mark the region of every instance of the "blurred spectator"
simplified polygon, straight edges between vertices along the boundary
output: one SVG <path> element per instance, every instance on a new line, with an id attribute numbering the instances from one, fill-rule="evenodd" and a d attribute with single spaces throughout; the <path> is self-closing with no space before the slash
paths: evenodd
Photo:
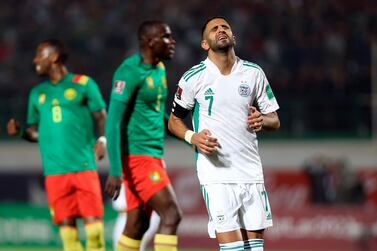
<path id="1" fill-rule="evenodd" d="M 312 203 L 319 204 L 335 204 L 362 205 L 365 200 L 365 195 L 364 186 L 359 176 L 349 167 L 344 159 L 336 159 L 326 158 L 322 156 L 316 156 L 307 161 L 304 166 L 306 172 L 309 178 Z"/>

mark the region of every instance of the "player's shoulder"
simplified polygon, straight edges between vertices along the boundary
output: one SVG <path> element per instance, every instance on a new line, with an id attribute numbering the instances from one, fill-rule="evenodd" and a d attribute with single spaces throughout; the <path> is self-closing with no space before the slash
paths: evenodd
<path id="1" fill-rule="evenodd" d="M 240 61 L 240 65 L 242 65 L 242 69 L 246 71 L 258 72 L 263 73 L 263 71 L 261 67 L 257 64 L 253 62 L 241 59 L 239 59 Z"/>
<path id="2" fill-rule="evenodd" d="M 181 79 L 187 82 L 191 81 L 196 80 L 204 73 L 204 71 L 206 68 L 207 67 L 205 61 L 201 61 L 200 63 L 193 66 L 183 74 Z"/>
<path id="3" fill-rule="evenodd" d="M 115 72 L 115 74 L 120 74 L 126 72 L 137 72 L 140 64 L 141 58 L 140 54 L 135 54 L 131 56 L 124 59 L 123 61 L 118 67 Z"/>
<path id="4" fill-rule="evenodd" d="M 47 80 L 44 81 L 39 83 L 31 88 L 30 91 L 31 93 L 40 92 L 45 90 L 49 84 L 49 81 Z"/>
<path id="5" fill-rule="evenodd" d="M 72 76 L 71 82 L 78 85 L 85 86 L 89 84 L 90 82 L 94 82 L 94 80 L 92 78 L 88 76 L 83 74 L 78 74 L 72 73 L 71 72 Z"/>

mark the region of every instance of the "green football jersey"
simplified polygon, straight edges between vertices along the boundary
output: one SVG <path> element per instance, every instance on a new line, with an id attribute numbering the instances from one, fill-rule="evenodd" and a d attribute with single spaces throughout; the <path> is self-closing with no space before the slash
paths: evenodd
<path id="1" fill-rule="evenodd" d="M 99 111 L 105 107 L 105 103 L 101 95 L 98 87 L 94 80 L 84 75 L 77 75 L 69 73 L 55 85 L 48 80 L 38 85 L 31 90 L 29 99 L 27 123 L 30 125 L 36 124 L 38 127 L 38 140 L 42 161 L 44 175 L 62 174 L 72 172 L 96 169 L 93 149 L 95 142 L 93 120 L 91 112 L 95 112 Z"/>
<path id="2" fill-rule="evenodd" d="M 164 120 L 165 106 L 165 102 L 167 95 L 167 84 L 165 68 L 162 62 L 154 66 L 143 63 L 143 60 L 140 54 L 135 54 L 124 61 L 116 71 L 113 77 L 113 89 L 111 95 L 111 100 L 115 100 L 127 104 L 127 109 L 124 115 L 121 130 L 121 144 L 122 154 L 146 155 L 163 158 L 163 150 L 165 130 Z"/>

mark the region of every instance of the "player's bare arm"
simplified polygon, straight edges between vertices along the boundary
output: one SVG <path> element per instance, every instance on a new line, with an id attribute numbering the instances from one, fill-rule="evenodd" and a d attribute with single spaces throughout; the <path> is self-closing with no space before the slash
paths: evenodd
<path id="1" fill-rule="evenodd" d="M 118 197 L 120 193 L 120 190 L 122 182 L 122 178 L 117 176 L 108 176 L 105 187 L 105 192 L 108 196 L 114 200 L 116 200 Z"/>
<path id="2" fill-rule="evenodd" d="M 210 155 L 214 153 L 219 145 L 216 138 L 215 138 L 211 136 L 211 132 L 207 129 L 205 129 L 201 131 L 202 132 L 192 134 L 191 139 L 189 143 L 190 143 L 194 145 L 198 148 L 198 150 L 205 154 Z M 185 139 L 186 132 L 189 131 L 189 130 L 184 123 L 182 119 L 177 117 L 173 114 L 171 114 L 170 117 L 168 124 L 168 127 L 171 132 L 179 138 L 184 139 Z"/>
<path id="3" fill-rule="evenodd" d="M 9 120 L 7 124 L 7 132 L 9 136 L 19 136 L 28 141 L 33 142 L 38 142 L 38 133 L 37 126 L 33 125 L 29 127 L 25 130 L 22 130 L 22 129 L 19 122 L 13 118 Z"/>
<path id="4" fill-rule="evenodd" d="M 95 122 L 99 137 L 94 147 L 95 156 L 96 160 L 102 160 L 106 153 L 106 139 L 104 136 L 105 132 L 104 131 L 104 127 L 106 119 L 106 111 L 107 110 L 103 109 L 97 112 L 93 112 L 92 115 Z"/>
<path id="5" fill-rule="evenodd" d="M 248 127 L 255 132 L 260 132 L 258 131 L 264 130 L 271 131 L 279 129 L 280 125 L 280 121 L 276 112 L 273 112 L 265 114 L 260 113 L 254 106 L 250 106 L 250 110 L 247 122 Z"/>

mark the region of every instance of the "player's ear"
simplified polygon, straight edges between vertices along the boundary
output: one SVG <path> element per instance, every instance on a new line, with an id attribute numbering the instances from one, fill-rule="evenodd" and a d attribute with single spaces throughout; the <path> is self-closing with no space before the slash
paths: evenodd
<path id="1" fill-rule="evenodd" d="M 50 62 L 55 63 L 57 63 L 59 59 L 59 54 L 55 52 L 51 53 L 50 52 L 49 58 Z"/>
<path id="2" fill-rule="evenodd" d="M 201 42 L 201 47 L 206 51 L 210 50 L 209 49 L 209 46 L 206 40 L 203 39 Z"/>

